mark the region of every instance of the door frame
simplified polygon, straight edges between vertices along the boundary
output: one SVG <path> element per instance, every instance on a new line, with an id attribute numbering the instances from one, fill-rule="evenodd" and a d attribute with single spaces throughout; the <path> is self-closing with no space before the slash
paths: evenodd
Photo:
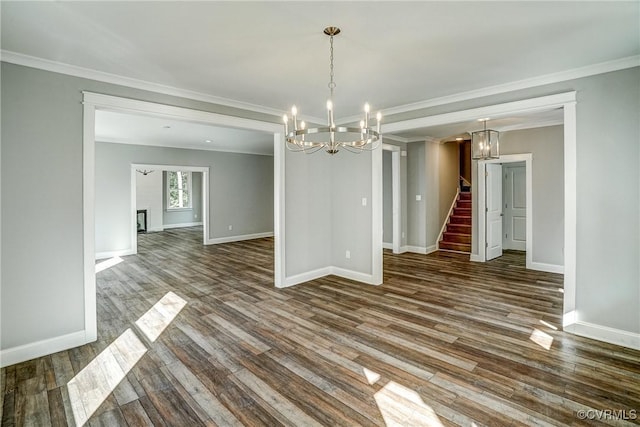
<path id="1" fill-rule="evenodd" d="M 148 164 L 139 163 L 131 163 L 131 206 L 132 212 L 131 235 L 131 242 L 132 254 L 137 254 L 137 241 L 138 239 L 136 215 L 137 191 L 137 169 L 147 169 L 156 170 L 160 172 L 171 171 L 179 171 L 198 172 L 202 173 L 202 209 L 201 216 L 203 224 L 203 245 L 207 245 L 211 244 L 208 232 L 209 226 L 209 167 L 171 165 Z"/>
<path id="2" fill-rule="evenodd" d="M 497 159 L 483 160 L 478 160 L 477 175 L 476 179 L 478 192 L 477 198 L 478 206 L 478 257 L 473 261 L 482 262 L 486 262 L 486 209 L 488 194 L 485 177 L 486 175 L 486 165 L 498 163 L 501 164 L 510 163 L 525 162 L 526 188 L 526 269 L 542 270 L 534 265 L 532 261 L 532 254 L 533 242 L 532 235 L 533 229 L 532 222 L 533 202 L 532 163 L 533 157 L 531 153 L 503 155 Z"/>
<path id="3" fill-rule="evenodd" d="M 391 162 L 392 170 L 392 250 L 394 254 L 398 254 L 402 251 L 400 249 L 401 243 L 401 205 L 400 200 L 401 190 L 400 167 L 400 161 L 401 151 L 399 146 L 384 143 L 381 148 L 385 151 L 390 151 L 392 156 Z"/>
<path id="4" fill-rule="evenodd" d="M 84 287 L 84 324 L 85 344 L 97 340 L 97 305 L 95 259 L 95 110 L 103 110 L 139 114 L 144 114 L 235 128 L 264 131 L 273 134 L 274 154 L 274 280 L 276 287 L 280 287 L 285 276 L 284 225 L 284 137 L 282 133 L 282 125 L 273 123 L 158 103 L 97 93 L 83 90 L 83 182 L 83 253 Z"/>
<path id="5" fill-rule="evenodd" d="M 509 245 L 516 245 L 518 248 L 511 247 L 507 249 L 526 251 L 526 235 L 524 244 L 523 246 L 521 241 L 514 240 L 515 235 L 513 227 L 513 213 L 514 209 L 523 209 L 521 208 L 514 208 L 515 203 L 513 199 L 514 195 L 514 191 L 510 191 L 511 206 L 507 207 L 507 194 L 505 191 L 507 183 L 506 178 L 508 174 L 511 174 L 511 189 L 514 188 L 515 183 L 513 171 L 524 168 L 526 173 L 525 165 L 520 165 L 516 164 L 517 166 L 508 163 L 503 169 L 503 202 L 505 206 L 505 209 L 503 217 L 503 234 L 508 234 L 504 227 L 508 224 L 507 219 L 512 219 L 508 229 L 510 232 L 511 237 L 503 238 L 503 250 L 505 247 L 505 242 L 509 242 Z M 506 213 L 510 211 L 510 217 L 508 217 Z M 525 207 L 525 221 L 526 219 L 526 205 Z M 526 186 L 524 190 L 526 195 Z M 526 198 L 525 200 L 525 206 L 526 204 Z M 525 228 L 525 234 L 526 232 L 526 226 Z"/>
<path id="6" fill-rule="evenodd" d="M 577 246 L 577 200 L 576 196 L 577 182 L 577 115 L 576 111 L 577 97 L 577 91 L 571 91 L 551 95 L 524 99 L 516 101 L 488 105 L 480 107 L 405 120 L 382 125 L 383 132 L 391 133 L 412 130 L 432 126 L 474 120 L 483 117 L 499 117 L 515 113 L 547 110 L 554 108 L 563 108 L 564 145 L 564 246 L 563 327 L 576 323 L 577 319 L 576 306 Z M 472 254 L 470 259 L 474 261 L 478 254 Z M 476 219 L 471 219 L 474 224 Z"/>

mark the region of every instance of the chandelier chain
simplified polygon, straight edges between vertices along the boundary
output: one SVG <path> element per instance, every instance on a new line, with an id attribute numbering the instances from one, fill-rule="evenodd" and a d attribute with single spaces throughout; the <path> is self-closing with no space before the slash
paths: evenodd
<path id="1" fill-rule="evenodd" d="M 327 86 L 331 89 L 330 90 L 331 99 L 333 99 L 333 93 L 336 86 L 335 82 L 334 81 L 334 56 L 333 39 L 333 35 L 331 35 L 330 38 L 330 82 Z"/>

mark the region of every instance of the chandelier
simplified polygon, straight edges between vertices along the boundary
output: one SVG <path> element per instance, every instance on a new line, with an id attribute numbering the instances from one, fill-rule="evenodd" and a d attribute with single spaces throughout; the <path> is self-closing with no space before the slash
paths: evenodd
<path id="1" fill-rule="evenodd" d="M 349 151 L 359 153 L 365 150 L 373 150 L 379 145 L 380 135 L 381 113 L 377 112 L 375 129 L 370 124 L 370 107 L 367 102 L 364 106 L 364 115 L 359 127 L 336 126 L 334 119 L 334 113 L 333 96 L 336 85 L 334 81 L 334 73 L 333 40 L 334 36 L 340 33 L 340 29 L 332 26 L 324 29 L 324 33 L 330 37 L 330 80 L 328 85 L 330 93 L 326 106 L 327 110 L 327 127 L 307 128 L 304 121 L 298 121 L 298 112 L 295 105 L 291 108 L 293 130 L 289 130 L 289 116 L 283 115 L 286 147 L 291 151 L 298 152 L 313 153 L 322 149 L 333 155 L 343 148 Z"/>
<path id="2" fill-rule="evenodd" d="M 499 131 L 488 129 L 486 127 L 486 122 L 490 119 L 486 118 L 477 120 L 484 122 L 484 129 L 479 131 L 472 132 L 472 159 L 476 160 L 499 159 Z"/>

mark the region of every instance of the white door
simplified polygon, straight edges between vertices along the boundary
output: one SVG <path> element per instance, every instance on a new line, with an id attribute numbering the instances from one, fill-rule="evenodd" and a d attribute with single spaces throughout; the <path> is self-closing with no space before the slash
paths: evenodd
<path id="1" fill-rule="evenodd" d="M 502 216 L 503 212 L 502 207 L 502 164 L 487 163 L 486 166 L 486 198 L 487 202 L 486 223 L 486 261 L 502 256 L 502 228 L 503 220 Z"/>
<path id="2" fill-rule="evenodd" d="M 526 250 L 526 168 L 522 165 L 508 165 L 504 167 L 504 181 L 503 185 L 504 193 L 503 197 L 504 205 L 504 227 L 503 249 Z"/>

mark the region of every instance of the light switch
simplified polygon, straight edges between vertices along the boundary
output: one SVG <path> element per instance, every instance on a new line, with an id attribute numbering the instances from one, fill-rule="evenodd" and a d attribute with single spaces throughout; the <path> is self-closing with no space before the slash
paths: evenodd
<path id="1" fill-rule="evenodd" d="M 415 197 L 416 201 L 420 201 L 422 200 L 421 195 L 416 195 Z"/>
<path id="2" fill-rule="evenodd" d="M 347 250 L 345 254 L 345 257 L 348 259 L 350 259 L 351 255 L 349 250 Z"/>
<path id="3" fill-rule="evenodd" d="M 362 198 L 362 206 L 367 206 L 367 198 L 365 197 L 366 198 Z"/>

